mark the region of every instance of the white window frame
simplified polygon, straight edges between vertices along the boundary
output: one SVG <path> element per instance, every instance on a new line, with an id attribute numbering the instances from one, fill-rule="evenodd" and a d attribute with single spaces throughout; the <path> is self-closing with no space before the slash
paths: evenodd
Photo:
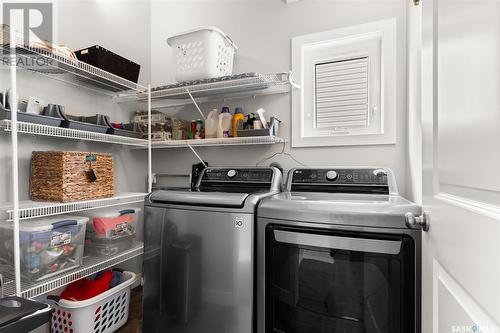
<path id="1" fill-rule="evenodd" d="M 301 85 L 301 89 L 292 91 L 292 147 L 342 146 L 357 145 L 373 145 L 396 144 L 396 119 L 397 85 L 396 78 L 397 54 L 396 18 L 385 20 L 292 38 L 292 69 L 296 81 Z M 370 56 L 369 72 L 372 77 L 370 87 L 369 106 L 373 117 L 368 128 L 341 130 L 320 130 L 315 127 L 315 100 L 315 65 L 322 62 L 353 58 L 362 56 Z"/>

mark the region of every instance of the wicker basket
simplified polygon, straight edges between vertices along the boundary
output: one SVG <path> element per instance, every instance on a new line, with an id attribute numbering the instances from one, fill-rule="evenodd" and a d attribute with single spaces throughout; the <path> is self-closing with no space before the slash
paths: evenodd
<path id="1" fill-rule="evenodd" d="M 48 201 L 67 202 L 112 197 L 114 194 L 114 174 L 113 159 L 111 154 L 96 154 L 85 152 L 43 151 L 45 152 L 33 152 L 31 163 L 31 199 L 37 201 Z M 95 179 L 91 176 L 95 174 Z"/>

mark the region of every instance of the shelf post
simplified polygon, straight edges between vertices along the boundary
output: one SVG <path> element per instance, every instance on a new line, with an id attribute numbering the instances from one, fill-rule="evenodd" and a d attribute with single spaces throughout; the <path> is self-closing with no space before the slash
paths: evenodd
<path id="1" fill-rule="evenodd" d="M 17 45 L 15 30 L 13 27 L 9 27 L 9 31 L 10 55 L 9 53 L 10 67 L 11 90 L 10 97 L 11 118 L 12 164 L 12 190 L 13 212 L 13 234 L 15 285 L 16 289 L 16 295 L 21 297 L 21 285 L 20 262 L 20 243 L 19 220 L 19 201 L 18 156 L 18 128 L 17 117 L 18 103 L 17 94 L 16 51 L 16 43 Z"/>
<path id="2" fill-rule="evenodd" d="M 187 145 L 194 154 L 203 165 L 206 169 L 207 166 L 203 160 L 191 145 L 192 144 L 187 143 Z"/>
<path id="3" fill-rule="evenodd" d="M 149 194 L 152 190 L 153 177 L 152 174 L 152 136 L 151 111 L 151 84 L 148 84 L 148 192 Z"/>
<path id="4" fill-rule="evenodd" d="M 206 117 L 205 116 L 201 110 L 198 104 L 192 95 L 188 88 L 186 88 L 186 91 L 196 108 L 199 113 L 200 114 L 204 121 L 206 121 Z"/>

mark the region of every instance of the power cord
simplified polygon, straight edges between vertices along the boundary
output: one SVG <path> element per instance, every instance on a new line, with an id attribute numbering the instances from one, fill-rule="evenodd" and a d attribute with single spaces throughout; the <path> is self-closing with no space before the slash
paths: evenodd
<path id="1" fill-rule="evenodd" d="M 279 151 L 270 156 L 265 158 L 261 160 L 256 163 L 256 166 L 258 166 L 262 163 L 273 158 L 278 155 L 284 155 L 289 157 L 294 161 L 300 165 L 305 167 L 306 165 L 294 158 L 290 153 L 286 152 L 285 153 L 286 142 L 286 140 L 283 144 L 281 151 Z"/>

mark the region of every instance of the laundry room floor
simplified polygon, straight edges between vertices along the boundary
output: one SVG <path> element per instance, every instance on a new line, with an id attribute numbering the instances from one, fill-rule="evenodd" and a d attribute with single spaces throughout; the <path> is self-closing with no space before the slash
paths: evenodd
<path id="1" fill-rule="evenodd" d="M 137 287 L 131 291 L 131 297 L 129 309 L 129 318 L 126 324 L 117 331 L 117 333 L 142 333 L 142 287 Z"/>

